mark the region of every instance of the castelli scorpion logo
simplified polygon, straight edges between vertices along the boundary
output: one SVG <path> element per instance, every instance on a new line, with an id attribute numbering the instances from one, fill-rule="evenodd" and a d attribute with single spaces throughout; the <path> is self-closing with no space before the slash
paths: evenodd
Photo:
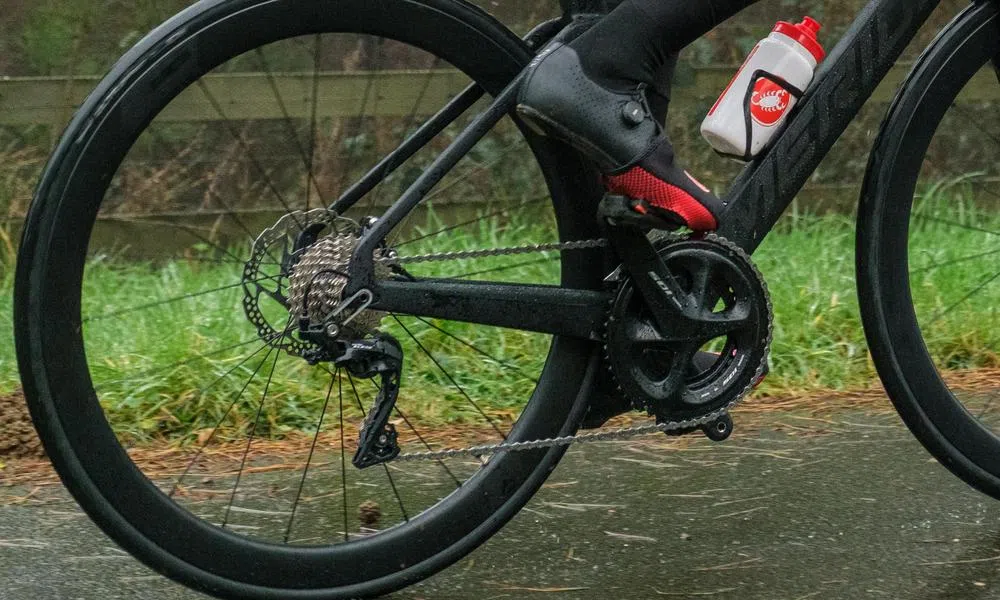
<path id="1" fill-rule="evenodd" d="M 779 122 L 789 108 L 791 96 L 788 91 L 769 79 L 761 77 L 757 80 L 750 101 L 751 105 L 750 110 L 753 120 L 762 126 L 770 127 Z"/>

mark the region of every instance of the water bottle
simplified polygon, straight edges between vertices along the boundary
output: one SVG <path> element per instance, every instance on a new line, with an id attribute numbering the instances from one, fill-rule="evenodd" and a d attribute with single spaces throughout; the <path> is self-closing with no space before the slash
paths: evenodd
<path id="1" fill-rule="evenodd" d="M 710 111 L 701 128 L 703 137 L 720 154 L 747 161 L 757 156 L 765 149 L 786 120 L 793 107 L 811 83 L 818 64 L 826 57 L 817 35 L 822 25 L 812 17 L 806 17 L 800 24 L 779 22 L 768 37 L 757 44 L 729 85 Z"/>

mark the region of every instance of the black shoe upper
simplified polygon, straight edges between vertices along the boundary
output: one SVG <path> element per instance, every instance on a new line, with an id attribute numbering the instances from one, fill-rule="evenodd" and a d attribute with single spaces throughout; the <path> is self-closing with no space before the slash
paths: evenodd
<path id="1" fill-rule="evenodd" d="M 662 132 L 660 125 L 653 119 L 641 87 L 625 92 L 610 90 L 591 80 L 586 74 L 575 51 L 567 45 L 554 44 L 530 63 L 520 92 L 518 111 L 525 120 L 570 143 L 597 163 L 604 173 L 615 173 L 633 166 L 652 150 Z"/>
<path id="2" fill-rule="evenodd" d="M 556 43 L 536 57 L 528 67 L 519 94 L 518 113 L 529 126 L 567 142 L 596 163 L 605 176 L 605 184 L 612 192 L 647 201 L 654 209 L 666 211 L 668 217 L 697 230 L 710 230 L 718 227 L 718 220 L 725 209 L 725 204 L 675 162 L 673 149 L 660 124 L 653 116 L 642 84 L 626 91 L 611 90 L 587 76 L 574 48 Z M 691 201 L 696 202 L 711 215 L 692 205 Z"/>

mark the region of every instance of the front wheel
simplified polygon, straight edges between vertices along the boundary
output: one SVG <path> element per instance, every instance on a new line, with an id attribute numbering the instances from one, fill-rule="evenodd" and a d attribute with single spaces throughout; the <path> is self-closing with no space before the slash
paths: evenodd
<path id="1" fill-rule="evenodd" d="M 1000 232 L 1000 204 L 997 184 L 1000 173 L 1000 114 L 997 110 L 997 76 L 992 62 L 1000 53 L 997 4 L 983 1 L 968 8 L 942 33 L 921 59 L 895 103 L 873 152 L 859 215 L 857 267 L 861 309 L 872 355 L 886 389 L 909 429 L 941 463 L 972 486 L 1000 499 L 1000 336 L 996 308 L 1000 303 L 1000 269 L 996 262 Z"/>
<path id="2" fill-rule="evenodd" d="M 462 89 L 476 83 L 489 96 L 502 90 L 532 58 L 525 45 L 479 9 L 451 0 L 213 0 L 197 4 L 161 27 L 126 56 L 79 112 L 49 165 L 28 218 L 17 268 L 15 321 L 19 364 L 29 404 L 44 445 L 67 486 L 90 516 L 122 546 L 162 573 L 209 593 L 232 598 L 351 598 L 385 593 L 422 579 L 463 557 L 500 528 L 533 496 L 563 453 L 557 449 L 384 465 L 356 472 L 348 455 L 380 384 L 326 364 L 309 365 L 285 336 L 291 318 L 282 278 L 285 247 L 268 245 L 250 261 L 256 242 L 297 224 L 338 196 Z M 594 343 L 399 314 L 380 315 L 382 331 L 397 338 L 407 358 L 394 415 L 404 452 L 571 435 L 582 417 L 596 357 Z M 496 127 L 428 198 L 430 207 L 387 238 L 401 256 L 596 238 L 591 211 L 580 209 L 577 181 L 594 181 L 576 157 L 525 135 L 509 118 Z M 504 255 L 407 268 L 412 275 L 555 285 L 588 290 L 600 285 L 602 258 L 583 251 L 528 260 Z M 354 221 L 376 212 L 403 191 L 476 110 L 474 106 L 358 203 Z"/>

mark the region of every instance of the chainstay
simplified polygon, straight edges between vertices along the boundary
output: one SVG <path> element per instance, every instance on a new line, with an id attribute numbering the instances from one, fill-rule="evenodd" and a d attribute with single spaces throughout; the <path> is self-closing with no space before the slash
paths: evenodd
<path id="1" fill-rule="evenodd" d="M 577 443 L 583 443 L 629 439 L 653 434 L 677 432 L 698 427 L 715 421 L 735 408 L 753 391 L 755 383 L 761 376 L 766 366 L 773 337 L 773 305 L 766 282 L 756 265 L 742 249 L 723 237 L 709 233 L 706 238 L 728 248 L 745 258 L 762 283 L 769 317 L 769 323 L 765 346 L 764 358 L 758 366 L 751 382 L 725 407 L 700 418 L 677 422 L 672 422 L 617 429 L 609 431 L 520 442 L 475 446 L 465 448 L 401 454 L 391 462 L 408 462 L 424 460 L 438 460 L 463 456 L 479 457 L 504 453 L 567 446 Z M 610 243 L 606 240 L 587 240 L 569 243 L 575 247 L 557 249 L 576 249 L 582 247 L 605 247 Z M 513 249 L 518 255 L 539 250 L 524 249 L 551 246 L 562 246 L 567 244 L 547 244 L 531 247 L 522 247 L 496 250 L 501 252 Z M 600 244 L 593 246 L 578 246 L 581 244 Z M 446 256 L 442 254 L 428 256 Z"/>
<path id="2" fill-rule="evenodd" d="M 593 239 L 567 242 L 529 245 L 513 247 L 451 252 L 445 253 L 419 255 L 406 257 L 387 257 L 378 259 L 377 262 L 398 265 L 431 262 L 438 262 L 500 256 L 507 256 L 549 252 L 605 248 L 611 244 L 605 239 Z"/>

